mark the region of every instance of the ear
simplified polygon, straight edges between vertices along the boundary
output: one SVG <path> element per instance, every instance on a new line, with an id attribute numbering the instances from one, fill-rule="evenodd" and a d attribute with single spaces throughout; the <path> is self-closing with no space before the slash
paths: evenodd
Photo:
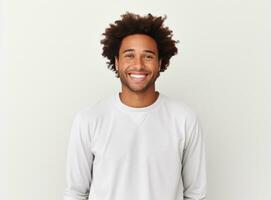
<path id="1" fill-rule="evenodd" d="M 158 68 L 159 66 L 159 70 L 160 72 L 162 61 L 162 59 L 160 59 L 159 61 L 159 65 Z"/>
<path id="2" fill-rule="evenodd" d="M 116 55 L 115 58 L 115 65 L 117 72 L 118 70 L 118 66 L 119 62 L 118 64 L 118 59 Z"/>

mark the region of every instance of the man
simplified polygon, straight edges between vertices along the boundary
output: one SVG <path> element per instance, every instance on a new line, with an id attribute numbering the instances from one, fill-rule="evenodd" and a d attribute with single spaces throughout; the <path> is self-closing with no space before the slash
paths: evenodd
<path id="1" fill-rule="evenodd" d="M 73 123 L 68 151 L 67 166 L 67 185 L 64 200 L 184 200 L 206 200 L 206 183 L 205 154 L 203 138 L 197 117 L 184 103 L 173 99 L 155 90 L 155 81 L 168 66 L 170 58 L 177 53 L 176 42 L 172 38 L 172 31 L 163 25 L 165 18 L 155 17 L 150 14 L 146 16 L 141 16 L 126 12 L 122 18 L 106 29 L 104 34 L 105 38 L 101 41 L 103 48 L 102 55 L 109 59 L 108 68 L 114 71 L 121 82 L 121 92 L 102 100 L 95 104 L 77 113 Z"/>

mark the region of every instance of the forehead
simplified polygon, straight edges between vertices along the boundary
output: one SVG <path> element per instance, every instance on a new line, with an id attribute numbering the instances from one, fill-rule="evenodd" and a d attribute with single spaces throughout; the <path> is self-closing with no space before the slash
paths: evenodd
<path id="1" fill-rule="evenodd" d="M 143 50 L 151 50 L 157 52 L 157 45 L 155 40 L 151 37 L 147 35 L 143 34 L 135 34 L 131 35 L 124 37 L 121 43 L 120 50 L 121 51 L 125 50 L 126 49 Z"/>

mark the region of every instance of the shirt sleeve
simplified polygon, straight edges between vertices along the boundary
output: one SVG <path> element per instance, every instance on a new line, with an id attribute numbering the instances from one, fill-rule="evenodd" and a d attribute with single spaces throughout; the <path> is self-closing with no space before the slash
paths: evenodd
<path id="1" fill-rule="evenodd" d="M 67 152 L 67 158 L 66 177 L 67 185 L 64 194 L 64 200 L 87 200 L 88 198 L 92 179 L 91 174 L 92 166 L 94 157 L 90 150 L 91 146 L 90 136 L 88 132 L 88 128 L 87 124 L 83 121 L 81 116 L 77 113 L 74 118 L 71 130 L 70 139 Z"/>
<path id="2" fill-rule="evenodd" d="M 194 116 L 192 121 L 187 129 L 187 139 L 185 143 L 185 146 L 183 154 L 182 163 L 182 177 L 184 189 L 183 194 L 184 200 L 206 200 L 207 187 L 206 170 L 205 147 L 203 139 L 202 131 L 196 116 Z"/>

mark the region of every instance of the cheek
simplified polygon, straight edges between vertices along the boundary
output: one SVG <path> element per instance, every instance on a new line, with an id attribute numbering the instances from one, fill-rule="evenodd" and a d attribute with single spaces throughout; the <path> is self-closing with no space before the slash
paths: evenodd
<path id="1" fill-rule="evenodd" d="M 124 59 L 119 59 L 119 64 L 120 66 L 124 66 L 124 67 L 130 64 L 132 62 L 127 59 L 122 58 Z"/>
<path id="2" fill-rule="evenodd" d="M 151 69 L 152 67 L 153 71 L 159 71 L 159 66 L 158 62 L 153 63 L 151 65 Z"/>

